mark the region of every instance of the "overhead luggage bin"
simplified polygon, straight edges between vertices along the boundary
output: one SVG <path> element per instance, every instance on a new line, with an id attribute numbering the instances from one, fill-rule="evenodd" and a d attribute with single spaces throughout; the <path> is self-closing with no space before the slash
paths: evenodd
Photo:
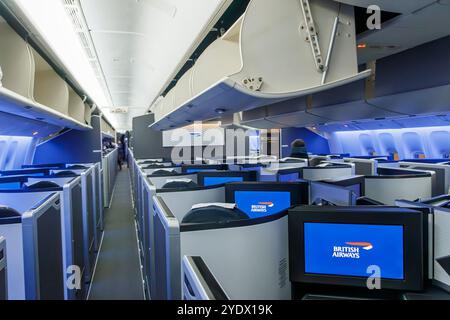
<path id="1" fill-rule="evenodd" d="M 166 130 L 177 127 L 181 127 L 193 120 L 206 120 L 279 102 L 308 95 L 344 85 L 368 77 L 372 70 L 358 72 L 356 46 L 355 23 L 353 7 L 325 0 L 288 0 L 281 3 L 268 0 L 252 0 L 249 5 L 246 12 L 227 33 L 217 40 L 206 50 L 186 77 L 191 77 L 191 97 L 180 103 L 173 99 L 177 92 L 185 92 L 188 81 L 184 79 L 168 93 L 167 97 L 154 107 L 155 121 L 150 127 L 159 130 Z"/>
<path id="2" fill-rule="evenodd" d="M 86 122 L 85 121 L 85 111 L 86 113 L 85 105 L 83 101 L 80 97 L 81 96 L 77 95 L 73 89 L 69 88 L 69 97 L 68 110 L 68 114 L 74 119 L 82 123 Z"/>
<path id="3" fill-rule="evenodd" d="M 0 41 L 2 45 L 0 49 L 0 64 L 3 74 L 0 87 L 0 100 L 1 102 L 0 111 L 30 119 L 37 120 L 63 128 L 65 127 L 73 129 L 84 130 L 91 129 L 91 127 L 84 124 L 84 120 L 80 121 L 71 117 L 68 110 L 69 98 L 68 84 L 61 78 L 57 74 L 37 52 L 7 25 L 8 24 L 4 22 L 0 24 Z"/>

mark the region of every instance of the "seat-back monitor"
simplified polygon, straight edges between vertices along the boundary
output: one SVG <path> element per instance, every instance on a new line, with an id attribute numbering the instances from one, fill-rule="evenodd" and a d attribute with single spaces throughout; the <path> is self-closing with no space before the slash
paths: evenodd
<path id="1" fill-rule="evenodd" d="M 368 267 L 375 265 L 379 267 L 383 278 L 400 280 L 404 279 L 404 272 L 403 237 L 404 231 L 402 226 L 351 224 L 305 223 L 304 228 L 305 256 L 305 272 L 312 274 L 368 277 Z"/>

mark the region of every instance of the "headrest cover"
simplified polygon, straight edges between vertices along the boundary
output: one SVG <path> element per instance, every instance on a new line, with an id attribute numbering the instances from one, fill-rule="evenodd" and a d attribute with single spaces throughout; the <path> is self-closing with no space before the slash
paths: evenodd
<path id="1" fill-rule="evenodd" d="M 55 176 L 60 177 L 70 177 L 76 175 L 76 173 L 72 171 L 62 171 L 54 173 Z"/>
<path id="2" fill-rule="evenodd" d="M 59 185 L 54 182 L 50 181 L 42 181 L 31 184 L 25 184 L 24 189 L 27 190 L 35 190 L 44 189 L 59 188 Z"/>
<path id="3" fill-rule="evenodd" d="M 305 160 L 300 158 L 282 158 L 284 159 L 280 159 L 280 163 L 298 163 L 296 162 L 300 163 L 305 162 Z"/>
<path id="4" fill-rule="evenodd" d="M 145 167 L 142 168 L 144 169 L 150 169 L 155 168 L 166 167 L 162 164 L 158 163 L 154 163 L 154 164 L 149 165 Z"/>
<path id="5" fill-rule="evenodd" d="M 337 205 L 331 202 L 321 198 L 318 198 L 314 200 L 312 204 L 318 206 L 337 206 Z"/>
<path id="6" fill-rule="evenodd" d="M 228 203 L 200 203 L 192 206 L 191 210 L 199 209 L 204 208 L 210 207 L 212 206 L 219 207 L 227 209 L 232 210 L 236 208 L 236 204 Z"/>
<path id="7" fill-rule="evenodd" d="M 87 169 L 87 167 L 82 165 L 71 165 L 73 166 L 68 166 L 67 169 L 74 170 L 80 170 Z"/>
<path id="8" fill-rule="evenodd" d="M 20 216 L 22 215 L 14 209 L 11 208 L 6 206 L 0 206 L 0 218 L 8 218 Z"/>
<path id="9" fill-rule="evenodd" d="M 191 180 L 187 181 L 182 181 L 172 180 L 171 182 L 167 182 L 162 188 L 163 189 L 190 189 L 197 188 L 198 186 L 198 184 L 197 184 Z"/>
<path id="10" fill-rule="evenodd" d="M 328 163 L 322 163 L 318 165 L 315 167 L 322 168 L 331 166 L 334 164 Z"/>
<path id="11" fill-rule="evenodd" d="M 206 206 L 193 209 L 186 215 L 182 221 L 183 224 L 194 223 L 223 223 L 235 221 L 245 220 L 249 219 L 248 215 L 243 212 L 236 207 L 232 209 L 226 208 L 221 204 L 212 204 L 206 205 Z"/>
<path id="12" fill-rule="evenodd" d="M 162 170 L 157 170 L 152 173 L 151 176 L 166 176 L 175 175 L 178 173 L 174 170 L 166 170 L 160 169 Z"/>
<path id="13" fill-rule="evenodd" d="M 193 182 L 192 179 L 184 178 L 181 178 L 177 179 L 168 179 L 167 178 L 166 183 L 178 182 L 181 182 L 186 183 Z"/>

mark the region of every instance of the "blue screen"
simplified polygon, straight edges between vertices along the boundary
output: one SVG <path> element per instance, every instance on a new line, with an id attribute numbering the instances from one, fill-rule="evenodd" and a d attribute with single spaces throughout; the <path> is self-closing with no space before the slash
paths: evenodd
<path id="1" fill-rule="evenodd" d="M 388 279 L 404 279 L 403 226 L 371 225 L 343 224 L 311 223 L 304 223 L 305 258 L 305 273 L 329 275 L 369 277 L 368 267 L 374 265 L 379 267 L 381 271 L 381 278 Z"/>
<path id="2" fill-rule="evenodd" d="M 198 169 L 192 168 L 194 169 L 188 169 L 187 168 L 186 173 L 194 173 L 201 172 L 216 171 L 213 169 Z"/>
<path id="3" fill-rule="evenodd" d="M 4 183 L 0 184 L 0 190 L 16 190 L 21 188 L 21 183 L 19 182 L 13 182 L 9 183 Z"/>
<path id="4" fill-rule="evenodd" d="M 299 180 L 299 174 L 297 173 L 293 173 L 289 174 L 280 174 L 279 177 L 279 182 L 295 182 Z"/>
<path id="5" fill-rule="evenodd" d="M 204 180 L 204 186 L 208 186 L 217 185 L 223 184 L 231 182 L 241 182 L 244 180 L 243 177 L 205 177 Z"/>
<path id="6" fill-rule="evenodd" d="M 291 196 L 290 192 L 258 191 L 235 191 L 235 198 L 236 206 L 241 210 L 247 214 L 251 218 L 257 218 L 261 217 L 268 216 L 279 213 L 291 207 Z"/>

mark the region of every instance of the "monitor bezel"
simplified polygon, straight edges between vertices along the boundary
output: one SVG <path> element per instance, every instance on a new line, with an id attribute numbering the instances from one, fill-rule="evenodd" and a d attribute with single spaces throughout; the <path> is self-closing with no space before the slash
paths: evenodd
<path id="1" fill-rule="evenodd" d="M 191 169 L 206 170 L 210 170 L 214 171 L 214 170 L 218 171 L 223 170 L 228 170 L 228 166 L 226 165 L 182 165 L 181 167 L 182 173 L 187 173 L 191 174 L 195 173 L 199 173 L 200 171 L 196 172 L 189 172 L 187 171 Z M 201 172 L 205 172 L 206 171 L 201 171 Z"/>
<path id="2" fill-rule="evenodd" d="M 313 274 L 305 272 L 305 248 L 304 229 L 305 223 L 322 223 L 351 224 L 403 226 L 404 235 L 404 280 L 389 279 L 381 278 L 381 290 L 422 291 L 424 286 L 426 266 L 424 260 L 426 241 L 424 226 L 425 217 L 423 212 L 406 208 L 388 207 L 324 207 L 304 206 L 289 210 L 289 239 L 290 261 L 290 280 L 294 283 L 302 283 L 367 288 L 367 277 L 363 277 L 343 275 L 335 275 Z"/>
<path id="3" fill-rule="evenodd" d="M 290 183 L 276 182 L 238 182 L 230 183 L 226 184 L 225 189 L 225 201 L 228 203 L 235 203 L 235 192 L 241 191 L 256 192 L 291 192 L 291 208 L 296 206 L 309 204 L 309 183 L 305 181 L 303 182 L 294 182 Z"/>

